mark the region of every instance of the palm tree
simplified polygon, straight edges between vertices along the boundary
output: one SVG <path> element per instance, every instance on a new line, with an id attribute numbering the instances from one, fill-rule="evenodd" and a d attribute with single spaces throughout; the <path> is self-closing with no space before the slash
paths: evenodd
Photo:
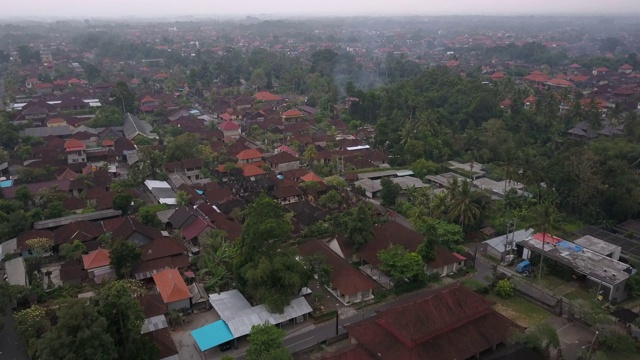
<path id="1" fill-rule="evenodd" d="M 554 204 L 548 201 L 539 204 L 534 208 L 530 215 L 527 227 L 533 229 L 534 231 L 542 233 L 542 246 L 541 259 L 539 273 L 539 279 L 542 275 L 542 269 L 544 258 L 545 247 L 547 234 L 551 236 L 551 233 L 561 229 L 561 216 Z"/>
<path id="2" fill-rule="evenodd" d="M 481 214 L 481 208 L 477 201 L 478 197 L 471 187 L 470 182 L 465 180 L 458 184 L 457 178 L 452 181 L 453 186 L 450 187 L 449 195 L 451 202 L 451 206 L 448 214 L 449 220 L 458 222 L 463 228 L 468 225 L 477 222 Z"/>

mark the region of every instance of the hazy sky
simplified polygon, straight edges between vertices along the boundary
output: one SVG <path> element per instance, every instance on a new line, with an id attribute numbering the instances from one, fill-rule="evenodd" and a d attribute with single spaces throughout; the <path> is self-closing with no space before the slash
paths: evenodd
<path id="1" fill-rule="evenodd" d="M 286 15 L 422 15 L 464 14 L 482 14 L 486 15 L 501 14 L 602 14 L 640 13 L 640 0 L 446 0 L 258 0 L 77 0 L 0 0 L 0 18 L 23 17 L 100 17 L 129 16 L 140 17 L 194 15 L 252 15 L 263 14 Z"/>

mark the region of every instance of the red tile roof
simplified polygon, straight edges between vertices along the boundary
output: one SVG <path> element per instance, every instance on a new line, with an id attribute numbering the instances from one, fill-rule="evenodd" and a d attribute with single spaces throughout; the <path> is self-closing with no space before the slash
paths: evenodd
<path id="1" fill-rule="evenodd" d="M 281 100 L 281 97 L 277 95 L 275 95 L 269 92 L 259 92 L 255 94 L 255 98 L 256 100 L 265 101 L 277 101 Z"/>
<path id="2" fill-rule="evenodd" d="M 629 64 L 625 64 L 621 66 L 618 68 L 621 70 L 632 70 L 633 68 L 634 67 Z"/>
<path id="3" fill-rule="evenodd" d="M 492 77 L 490 78 L 495 79 L 501 79 L 505 78 L 505 74 L 501 72 L 496 72 L 490 76 Z"/>
<path id="4" fill-rule="evenodd" d="M 332 287 L 338 289 L 341 294 L 350 295 L 354 295 L 360 292 L 370 290 L 377 287 L 377 283 L 338 255 L 321 240 L 317 239 L 312 239 L 297 247 L 301 256 L 312 256 L 320 253 L 324 257 L 327 264 L 332 270 L 330 278 Z"/>
<path id="5" fill-rule="evenodd" d="M 262 158 L 263 154 L 259 151 L 255 149 L 245 149 L 247 150 L 243 150 L 239 153 L 236 156 L 238 160 L 244 160 L 257 159 Z"/>
<path id="6" fill-rule="evenodd" d="M 548 81 L 547 84 L 549 84 L 553 86 L 566 87 L 574 87 L 575 85 L 569 81 L 563 79 L 557 78 L 553 78 Z"/>
<path id="7" fill-rule="evenodd" d="M 65 150 L 70 151 L 85 150 L 86 148 L 86 144 L 80 141 L 73 138 L 67 140 L 64 145 Z"/>
<path id="8" fill-rule="evenodd" d="M 87 254 L 82 256 L 83 264 L 85 270 L 89 270 L 107 266 L 111 265 L 110 264 L 110 251 L 100 248 Z"/>
<path id="9" fill-rule="evenodd" d="M 415 360 L 426 359 L 466 359 L 506 341 L 520 327 L 512 321 L 501 315 L 492 309 L 492 303 L 470 290 L 456 284 L 440 290 L 419 301 L 380 312 L 371 318 L 346 326 L 351 338 L 370 353 L 378 354 L 378 358 Z"/>
<path id="10" fill-rule="evenodd" d="M 303 182 L 309 182 L 313 181 L 318 182 L 322 182 L 323 180 L 324 179 L 312 172 L 309 172 L 309 173 L 305 175 L 300 178 Z"/>
<path id="11" fill-rule="evenodd" d="M 545 74 L 539 71 L 535 71 L 523 79 L 535 82 L 545 82 L 549 80 L 548 76 Z"/>
<path id="12" fill-rule="evenodd" d="M 259 167 L 253 164 L 241 164 L 239 165 L 243 172 L 243 177 L 248 177 L 262 175 L 266 174 L 266 172 Z"/>
<path id="13" fill-rule="evenodd" d="M 227 120 L 219 126 L 220 130 L 225 131 L 230 131 L 239 130 L 240 128 L 239 126 L 232 121 L 231 120 Z"/>
<path id="14" fill-rule="evenodd" d="M 524 103 L 528 103 L 531 104 L 535 103 L 537 99 L 534 95 L 531 95 L 525 99 L 524 102 Z"/>
<path id="15" fill-rule="evenodd" d="M 296 118 L 305 116 L 298 110 L 296 109 L 292 109 L 282 113 L 281 116 L 285 118 Z"/>
<path id="16" fill-rule="evenodd" d="M 160 294 L 163 300 L 166 304 L 191 298 L 189 290 L 178 270 L 174 269 L 167 269 L 153 275 L 153 279 Z"/>

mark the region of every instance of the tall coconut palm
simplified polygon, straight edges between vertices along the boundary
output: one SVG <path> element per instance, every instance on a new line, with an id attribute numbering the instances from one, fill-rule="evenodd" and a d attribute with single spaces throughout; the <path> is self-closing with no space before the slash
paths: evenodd
<path id="1" fill-rule="evenodd" d="M 458 182 L 456 178 L 451 182 L 455 184 L 449 189 L 450 207 L 448 215 L 449 220 L 457 222 L 463 228 L 468 225 L 477 222 L 481 214 L 481 207 L 479 203 L 479 198 L 472 188 L 469 181 Z"/>
<path id="2" fill-rule="evenodd" d="M 532 229 L 536 232 L 542 232 L 542 246 L 541 259 L 539 273 L 539 278 L 541 278 L 544 258 L 545 246 L 547 239 L 547 235 L 552 236 L 551 234 L 561 229 L 562 224 L 561 219 L 561 215 L 553 203 L 547 201 L 539 204 L 532 211 L 529 216 L 527 227 Z"/>

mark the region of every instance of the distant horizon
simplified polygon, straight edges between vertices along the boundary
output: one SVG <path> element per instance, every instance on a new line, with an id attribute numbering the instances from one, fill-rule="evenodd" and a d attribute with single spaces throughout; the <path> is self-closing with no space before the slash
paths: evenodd
<path id="1" fill-rule="evenodd" d="M 518 1 L 494 0 L 452 0 L 447 2 L 416 0 L 397 0 L 393 2 L 378 0 L 344 2 L 336 0 L 328 0 L 318 3 L 308 3 L 302 4 L 293 0 L 280 0 L 269 3 L 252 0 L 235 0 L 234 2 L 213 4 L 210 0 L 184 0 L 178 1 L 148 0 L 112 0 L 107 2 L 91 0 L 59 0 L 55 2 L 48 0 L 28 0 L 20 1 L 4 0 L 0 21 L 97 19 L 114 20 L 120 18 L 147 20 L 158 19 L 202 18 L 244 18 L 248 16 L 287 19 L 294 17 L 310 18 L 319 17 L 396 17 L 419 16 L 640 16 L 640 0 L 610 0 L 606 2 L 586 2 L 582 0 L 538 0 L 534 2 L 519 3 Z"/>

